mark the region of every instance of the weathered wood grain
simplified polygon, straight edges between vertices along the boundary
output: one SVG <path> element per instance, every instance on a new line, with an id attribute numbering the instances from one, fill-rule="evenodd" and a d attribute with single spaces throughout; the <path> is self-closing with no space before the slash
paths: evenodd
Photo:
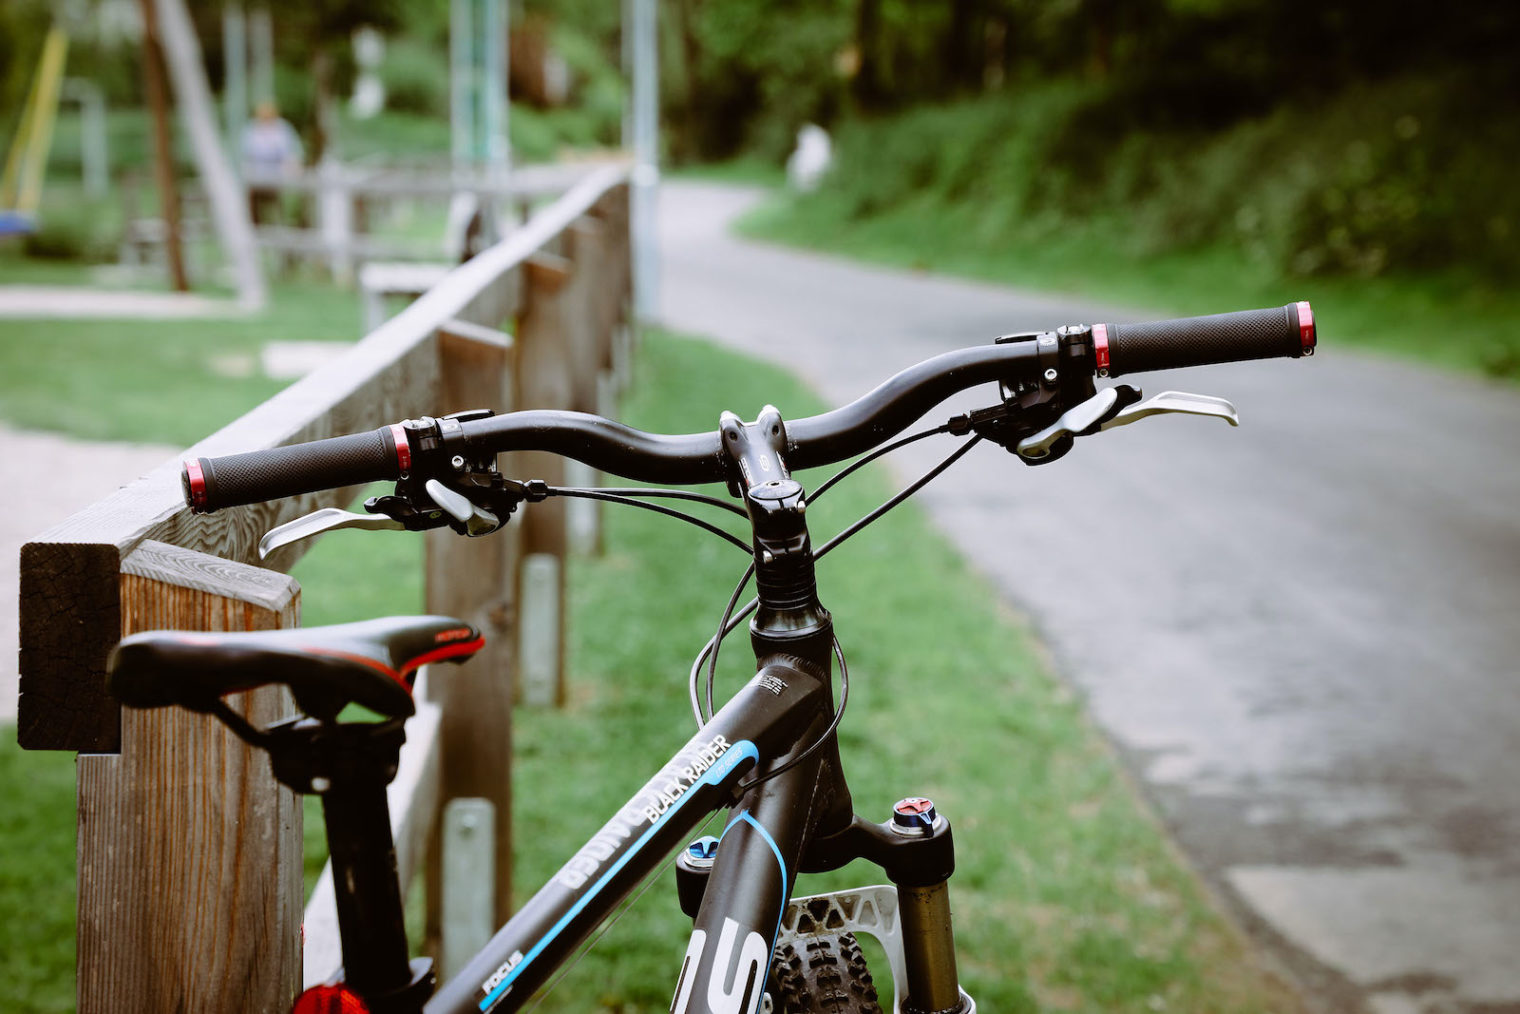
<path id="1" fill-rule="evenodd" d="M 541 254 L 529 260 L 522 310 L 515 333 L 517 338 L 518 407 L 522 409 L 567 407 L 573 405 L 574 389 L 572 379 L 573 347 L 571 333 L 576 324 L 572 301 L 584 288 L 585 276 L 570 261 L 555 255 Z M 564 498 L 552 498 L 522 508 L 522 553 L 551 554 L 563 562 L 567 548 L 566 504 Z M 553 486 L 564 485 L 565 463 L 558 455 L 534 452 L 512 455 L 514 473 L 525 479 L 541 479 Z M 563 703 L 563 642 L 558 647 L 554 702 Z M 550 591 L 557 601 L 557 615 L 563 615 L 563 582 Z"/>
<path id="2" fill-rule="evenodd" d="M 500 923 L 510 914 L 511 737 L 515 647 L 516 577 L 522 516 L 518 516 L 497 533 L 478 539 L 466 539 L 446 530 L 431 533 L 427 545 L 427 607 L 430 612 L 458 616 L 477 625 L 487 636 L 487 646 L 463 666 L 437 666 L 430 672 L 431 694 L 443 706 L 442 800 L 478 796 L 495 804 L 495 839 L 499 848 L 493 908 Z M 440 373 L 445 402 L 462 407 L 486 407 L 509 412 L 515 405 L 516 343 L 476 331 L 466 334 L 451 323 L 439 336 Z M 430 883 L 437 883 L 437 849 L 431 858 Z M 429 920 L 436 925 L 439 913 L 433 905 Z M 441 895 L 429 892 L 435 904 Z"/>
<path id="3" fill-rule="evenodd" d="M 568 376 L 571 389 L 569 407 L 577 411 L 593 413 L 597 410 L 597 376 L 604 363 L 603 349 L 611 346 L 604 339 L 608 332 L 606 285 L 609 267 L 608 241 L 604 225 L 595 217 L 585 216 L 573 223 L 569 231 L 568 240 L 576 271 L 571 281 L 572 292 L 564 300 L 563 306 Z"/>
<path id="4" fill-rule="evenodd" d="M 297 797 L 274 781 L 266 755 L 243 744 L 211 717 L 168 708 L 151 711 L 124 711 L 120 754 L 80 756 L 78 767 L 78 1009 L 84 1014 L 125 1010 L 287 1011 L 299 984 L 301 888 L 301 817 Z M 291 578 L 150 541 L 123 561 L 119 634 L 158 628 L 238 630 L 294 626 L 298 619 L 298 590 Z M 285 692 L 272 687 L 228 699 L 232 706 L 255 724 L 266 724 L 290 712 Z"/>

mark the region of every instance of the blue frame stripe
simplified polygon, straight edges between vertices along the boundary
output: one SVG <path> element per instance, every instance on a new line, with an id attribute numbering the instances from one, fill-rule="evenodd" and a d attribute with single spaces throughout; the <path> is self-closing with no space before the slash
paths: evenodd
<path id="1" fill-rule="evenodd" d="M 742 760 L 758 761 L 758 750 L 752 741 L 743 740 L 732 745 L 729 750 L 662 815 L 640 837 L 572 906 L 507 975 L 479 1004 L 479 1009 L 485 1013 L 500 1000 L 533 959 L 539 955 L 642 848 L 695 794 L 699 787 L 716 784 L 729 775 Z M 776 847 L 762 827 L 761 832 L 775 851 Z"/>
<path id="2" fill-rule="evenodd" d="M 781 921 L 784 916 L 787 900 L 787 866 L 781 851 L 770 834 L 752 815 L 749 811 L 744 811 L 730 821 L 720 838 L 725 837 L 734 826 L 742 821 L 752 825 L 770 848 L 778 863 L 781 873 L 781 885 L 782 897 L 775 930 L 771 939 L 771 947 L 773 951 L 778 938 Z"/>

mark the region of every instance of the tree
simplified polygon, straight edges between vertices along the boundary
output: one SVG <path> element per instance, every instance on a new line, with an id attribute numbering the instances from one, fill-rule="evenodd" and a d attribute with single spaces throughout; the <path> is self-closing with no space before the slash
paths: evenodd
<path id="1" fill-rule="evenodd" d="M 383 31 L 393 31 L 401 25 L 399 0 L 271 0 L 268 4 L 273 19 L 276 45 L 284 54 L 305 59 L 312 83 L 313 115 L 308 150 L 311 161 L 320 161 L 332 141 L 337 125 L 337 80 L 338 62 L 356 29 L 367 26 Z"/>

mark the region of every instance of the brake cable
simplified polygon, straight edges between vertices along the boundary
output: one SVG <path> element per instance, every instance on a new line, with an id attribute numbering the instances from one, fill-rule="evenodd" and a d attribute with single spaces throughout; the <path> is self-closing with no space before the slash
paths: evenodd
<path id="1" fill-rule="evenodd" d="M 702 648 L 693 664 L 689 679 L 689 694 L 699 729 L 709 721 L 714 713 L 713 699 L 717 660 L 722 640 L 758 607 L 758 599 L 752 599 L 734 616 L 734 608 L 754 570 L 753 561 L 742 576 L 727 604 L 715 635 Z M 974 435 L 940 462 L 878 507 L 836 535 L 814 553 L 815 561 L 887 513 L 941 474 L 984 438 Z M 876 450 L 849 465 L 819 487 L 819 492 L 810 496 L 810 502 L 816 502 L 817 496 L 858 468 L 881 455 L 925 437 L 948 431 L 948 427 L 940 427 L 917 433 Z M 765 777 L 769 778 L 798 763 L 817 748 L 837 728 L 842 717 L 847 697 L 843 652 L 835 639 L 834 649 L 841 666 L 841 699 L 830 727 L 802 754 Z M 707 669 L 706 694 L 707 712 L 702 711 L 698 685 L 704 661 Z"/>
<path id="2" fill-rule="evenodd" d="M 881 517 L 914 494 L 966 454 L 984 439 L 979 435 L 975 435 L 969 440 L 924 474 L 878 507 L 839 533 L 814 552 L 814 560 L 820 559 L 830 551 Z"/>
<path id="3" fill-rule="evenodd" d="M 814 503 L 830 488 L 860 468 L 874 460 L 902 447 L 928 437 L 952 432 L 951 424 L 947 423 L 938 427 L 921 431 L 877 448 L 855 460 L 825 481 L 808 496 L 808 503 Z"/>
<path id="4" fill-rule="evenodd" d="M 673 497 L 711 504 L 734 510 L 747 517 L 740 508 L 713 497 L 674 490 L 654 490 L 646 491 L 636 488 L 613 490 L 598 488 L 556 487 L 547 487 L 547 495 L 597 500 L 637 507 L 685 521 L 721 537 L 737 547 L 747 555 L 753 555 L 753 548 L 746 542 L 729 532 L 702 519 L 686 513 L 636 498 L 641 495 Z"/>

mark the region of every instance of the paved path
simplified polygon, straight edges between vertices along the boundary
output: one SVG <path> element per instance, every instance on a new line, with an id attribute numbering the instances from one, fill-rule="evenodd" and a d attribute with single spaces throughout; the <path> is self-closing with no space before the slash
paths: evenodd
<path id="1" fill-rule="evenodd" d="M 186 293 L 140 291 L 70 286 L 0 285 L 0 317 L 45 318 L 183 319 L 190 318 L 224 318 L 245 314 L 234 301 Z"/>
<path id="2" fill-rule="evenodd" d="M 1081 442 L 1071 456 L 1049 468 L 1027 469 L 996 447 L 976 451 L 921 498 L 937 520 L 1000 587 L 1035 618 L 1063 673 L 1088 696 L 1091 711 L 1136 771 L 1191 858 L 1262 940 L 1295 969 L 1325 1010 L 1373 1009 L 1381 1014 L 1520 1011 L 1520 459 L 1520 396 L 1513 390 L 1339 351 L 1332 307 L 1319 307 L 1324 342 L 1316 359 L 1248 364 L 1137 378 L 1151 393 L 1172 388 L 1230 397 L 1243 416 L 1239 430 L 1214 421 L 1160 418 Z M 732 240 L 724 226 L 755 195 L 709 185 L 671 184 L 662 193 L 663 320 L 798 368 L 830 402 L 848 401 L 919 358 L 1013 330 L 1136 316 L 1122 310 L 833 260 Z M 897 465 L 914 475 L 938 455 L 912 448 Z"/>
<path id="3" fill-rule="evenodd" d="M 22 432 L 0 425 L 0 486 L 10 494 L 6 512 L 0 515 L 0 723 L 15 722 L 17 701 L 18 601 L 19 553 L 23 544 L 47 528 L 162 464 L 179 449 L 165 446 L 84 442 L 49 434 Z"/>

